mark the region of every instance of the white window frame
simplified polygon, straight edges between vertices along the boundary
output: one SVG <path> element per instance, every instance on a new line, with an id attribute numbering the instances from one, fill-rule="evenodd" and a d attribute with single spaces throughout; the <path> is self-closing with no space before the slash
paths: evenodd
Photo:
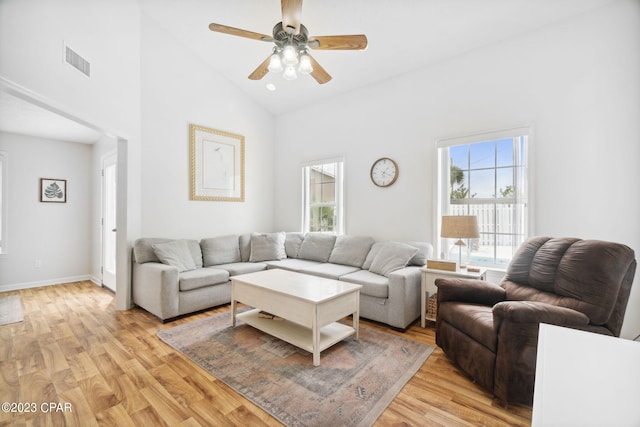
<path id="1" fill-rule="evenodd" d="M 4 151 L 0 151 L 0 258 L 8 253 L 8 174 L 8 153 Z"/>
<path id="2" fill-rule="evenodd" d="M 526 217 L 521 220 L 517 218 L 515 224 L 520 224 L 521 230 L 513 230 L 512 234 L 520 233 L 524 235 L 523 240 L 534 235 L 532 206 L 534 193 L 532 188 L 533 156 L 532 150 L 533 134 L 531 126 L 520 126 L 500 130 L 481 132 L 465 135 L 438 139 L 436 143 L 437 153 L 437 187 L 436 191 L 437 197 L 435 221 L 436 251 L 440 258 L 449 258 L 449 252 L 452 242 L 448 239 L 440 238 L 442 216 L 450 214 L 450 161 L 448 148 L 456 146 L 493 141 L 509 138 L 524 138 L 524 157 L 523 172 L 521 177 L 514 176 L 514 186 L 516 190 L 512 202 L 524 205 L 520 213 Z M 471 264 L 479 265 L 490 268 L 505 269 L 505 265 L 471 259 Z M 496 254 L 496 241 L 494 235 L 494 257 Z"/>
<path id="3" fill-rule="evenodd" d="M 301 164 L 302 182 L 302 225 L 301 230 L 305 233 L 310 232 L 310 213 L 311 209 L 310 198 L 310 176 L 311 168 L 334 163 L 336 164 L 335 183 L 335 203 L 329 204 L 335 208 L 335 218 L 334 231 L 328 233 L 339 235 L 344 235 L 344 156 L 336 157 L 307 162 Z M 318 207 L 318 204 L 313 205 Z"/>

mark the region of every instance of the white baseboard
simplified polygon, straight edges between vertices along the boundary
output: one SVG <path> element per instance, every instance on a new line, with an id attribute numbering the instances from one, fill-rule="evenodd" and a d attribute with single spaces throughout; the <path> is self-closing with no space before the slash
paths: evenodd
<path id="1" fill-rule="evenodd" d="M 40 281 L 23 283 L 13 284 L 0 285 L 0 292 L 4 292 L 18 290 L 54 285 L 59 284 L 69 283 L 88 280 L 94 282 L 96 285 L 101 286 L 100 280 L 91 275 L 83 275 L 79 276 L 74 276 Z"/>

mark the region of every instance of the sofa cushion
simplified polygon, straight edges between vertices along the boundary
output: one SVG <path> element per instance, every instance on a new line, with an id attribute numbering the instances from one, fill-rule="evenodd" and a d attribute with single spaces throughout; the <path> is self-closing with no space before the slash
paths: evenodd
<path id="1" fill-rule="evenodd" d="M 157 258 L 164 264 L 170 265 L 178 268 L 179 272 L 194 270 L 196 269 L 196 265 L 193 259 L 189 246 L 185 240 L 174 240 L 167 242 L 154 244 L 153 248 Z"/>
<path id="2" fill-rule="evenodd" d="M 270 268 L 279 268 L 292 271 L 299 271 L 303 269 L 307 269 L 322 264 L 320 262 L 301 259 L 289 258 L 275 261 L 266 261 L 267 267 Z"/>
<path id="3" fill-rule="evenodd" d="M 251 236 L 251 253 L 249 261 L 254 262 L 283 259 L 287 257 L 284 246 L 286 234 L 285 232 L 277 232 L 275 233 L 253 233 Z"/>
<path id="4" fill-rule="evenodd" d="M 286 253 L 288 258 L 298 258 L 300 247 L 304 238 L 304 233 L 294 232 L 286 233 L 285 243 L 285 247 Z"/>
<path id="5" fill-rule="evenodd" d="M 329 258 L 330 263 L 346 265 L 361 268 L 374 242 L 373 238 L 361 236 L 350 236 L 342 235 L 337 237 L 333 249 Z"/>
<path id="6" fill-rule="evenodd" d="M 406 243 L 414 247 L 418 248 L 418 252 L 412 257 L 408 264 L 408 265 L 425 266 L 428 259 L 432 257 L 433 251 L 433 246 L 427 242 L 423 242 L 411 241 Z"/>
<path id="7" fill-rule="evenodd" d="M 357 267 L 346 265 L 327 263 L 323 263 L 310 267 L 297 270 L 301 273 L 309 274 L 326 278 L 333 279 L 338 279 L 342 276 L 346 274 L 352 273 L 360 269 Z"/>
<path id="8" fill-rule="evenodd" d="M 251 251 L 251 233 L 246 233 L 239 236 L 239 247 L 241 258 L 241 262 L 249 262 Z"/>
<path id="9" fill-rule="evenodd" d="M 336 236 L 331 234 L 317 233 L 307 233 L 302 241 L 298 256 L 298 258 L 326 263 L 328 261 L 335 244 Z"/>
<path id="10" fill-rule="evenodd" d="M 341 281 L 358 284 L 363 286 L 360 293 L 366 295 L 379 298 L 388 298 L 389 294 L 388 290 L 389 286 L 389 280 L 388 278 L 371 272 L 367 270 L 360 270 L 355 272 L 344 275 L 340 277 Z"/>
<path id="11" fill-rule="evenodd" d="M 216 265 L 215 268 L 225 270 L 229 273 L 230 276 L 233 276 L 261 271 L 267 269 L 267 264 L 258 262 L 239 262 L 235 263 L 232 263 Z"/>
<path id="12" fill-rule="evenodd" d="M 376 255 L 371 264 L 368 271 L 388 277 L 389 274 L 394 271 L 405 267 L 412 258 L 418 251 L 418 248 L 399 242 L 389 242 L 384 243 Z"/>
<path id="13" fill-rule="evenodd" d="M 179 275 L 179 287 L 180 291 L 187 291 L 214 285 L 225 283 L 229 280 L 229 273 L 225 270 L 210 268 L 202 268 L 184 272 Z"/>
<path id="14" fill-rule="evenodd" d="M 200 243 L 203 255 L 203 265 L 206 267 L 221 264 L 233 263 L 241 261 L 239 242 L 239 237 L 236 235 L 227 235 L 210 238 L 202 239 Z"/>

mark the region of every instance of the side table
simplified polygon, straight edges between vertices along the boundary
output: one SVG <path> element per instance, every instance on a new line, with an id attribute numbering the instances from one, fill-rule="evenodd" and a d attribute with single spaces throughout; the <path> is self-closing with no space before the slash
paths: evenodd
<path id="1" fill-rule="evenodd" d="M 421 327 L 426 328 L 426 320 L 434 321 L 437 319 L 427 317 L 427 298 L 428 298 L 437 293 L 437 288 L 435 285 L 435 280 L 439 278 L 458 278 L 473 279 L 486 280 L 486 268 L 480 268 L 478 272 L 470 272 L 465 269 L 459 269 L 455 272 L 451 271 L 440 270 L 423 267 L 421 270 L 422 274 L 421 289 Z"/>

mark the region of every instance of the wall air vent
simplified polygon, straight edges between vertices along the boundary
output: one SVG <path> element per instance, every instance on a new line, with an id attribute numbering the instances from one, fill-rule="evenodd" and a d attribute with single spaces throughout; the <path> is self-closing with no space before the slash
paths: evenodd
<path id="1" fill-rule="evenodd" d="M 90 63 L 73 50 L 67 46 L 65 46 L 65 62 L 78 70 L 88 77 L 90 77 Z"/>

